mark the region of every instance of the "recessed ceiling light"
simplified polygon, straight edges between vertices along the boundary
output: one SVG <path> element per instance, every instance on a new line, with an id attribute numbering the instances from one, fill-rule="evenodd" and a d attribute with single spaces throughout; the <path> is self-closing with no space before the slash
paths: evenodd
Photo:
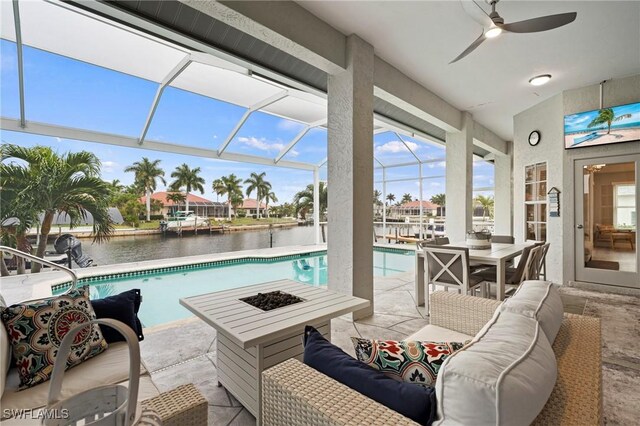
<path id="1" fill-rule="evenodd" d="M 491 27 L 485 34 L 485 37 L 488 38 L 494 38 L 498 36 L 502 33 L 502 29 L 494 26 L 495 27 Z"/>
<path id="2" fill-rule="evenodd" d="M 535 86 L 540 86 L 545 84 L 550 80 L 552 76 L 549 74 L 542 74 L 544 75 L 539 75 L 534 77 L 529 80 L 529 83 Z"/>

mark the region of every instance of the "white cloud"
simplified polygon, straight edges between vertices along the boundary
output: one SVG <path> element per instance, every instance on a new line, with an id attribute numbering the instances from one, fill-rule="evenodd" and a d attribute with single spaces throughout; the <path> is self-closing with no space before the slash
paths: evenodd
<path id="1" fill-rule="evenodd" d="M 104 172 L 111 173 L 115 171 L 116 169 L 120 170 L 120 166 L 117 162 L 111 161 L 103 161 L 101 162 L 102 166 L 102 171 Z"/>
<path id="2" fill-rule="evenodd" d="M 56 142 L 61 142 L 64 140 L 62 138 L 58 137 L 54 138 L 58 141 Z"/>
<path id="3" fill-rule="evenodd" d="M 379 146 L 375 148 L 376 153 L 407 153 L 407 146 L 414 152 L 420 149 L 419 145 L 413 142 L 407 141 L 406 145 L 401 141 L 391 141 Z"/>
<path id="4" fill-rule="evenodd" d="M 304 126 L 299 123 L 291 120 L 281 119 L 277 124 L 277 128 L 280 130 L 286 130 L 284 131 L 293 130 L 299 130 Z"/>
<path id="5" fill-rule="evenodd" d="M 284 148 L 284 144 L 280 142 L 276 142 L 270 141 L 265 138 L 247 137 L 239 137 L 238 140 L 241 143 L 249 147 L 257 149 L 263 151 L 279 151 Z"/>

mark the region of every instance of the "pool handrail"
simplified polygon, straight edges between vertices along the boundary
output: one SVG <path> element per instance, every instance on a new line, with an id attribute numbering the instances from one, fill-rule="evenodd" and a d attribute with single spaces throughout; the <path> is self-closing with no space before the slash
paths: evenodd
<path id="1" fill-rule="evenodd" d="M 10 247 L 4 246 L 0 246 L 0 253 L 6 252 L 11 253 L 19 257 L 31 260 L 33 262 L 39 263 L 61 271 L 65 272 L 71 276 L 72 280 L 71 287 L 65 292 L 69 292 L 77 287 L 78 275 L 71 269 L 61 265 L 44 259 L 28 253 Z M 4 254 L 0 260 L 4 262 Z"/>

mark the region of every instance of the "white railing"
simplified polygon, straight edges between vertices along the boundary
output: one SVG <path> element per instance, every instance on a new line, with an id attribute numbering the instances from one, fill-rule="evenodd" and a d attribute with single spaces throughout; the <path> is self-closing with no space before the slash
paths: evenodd
<path id="1" fill-rule="evenodd" d="M 0 253 L 6 252 L 22 258 L 27 259 L 33 262 L 48 266 L 52 268 L 60 270 L 70 275 L 72 279 L 72 285 L 67 291 L 72 290 L 76 288 L 78 279 L 77 274 L 73 270 L 61 265 L 21 251 L 10 247 L 4 246 L 0 246 Z M 0 261 L 4 261 L 3 255 Z"/>

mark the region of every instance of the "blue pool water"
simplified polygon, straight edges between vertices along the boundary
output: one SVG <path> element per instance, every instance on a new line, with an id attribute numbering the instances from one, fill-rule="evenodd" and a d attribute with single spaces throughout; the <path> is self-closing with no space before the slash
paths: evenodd
<path id="1" fill-rule="evenodd" d="M 240 287 L 282 279 L 291 279 L 308 285 L 321 285 L 327 283 L 327 265 L 326 252 L 308 255 L 296 256 L 292 259 L 256 262 L 246 261 L 230 265 L 220 265 L 167 272 L 159 272 L 131 277 L 104 278 L 94 282 L 90 282 L 92 299 L 101 298 L 134 288 L 140 288 L 144 299 L 139 314 L 140 319 L 145 327 L 156 325 L 188 317 L 193 315 L 179 304 L 179 299 L 200 294 Z M 374 255 L 374 276 L 387 276 L 414 269 L 414 252 L 395 251 L 390 252 L 375 250 Z M 59 289 L 54 293 L 60 293 L 65 289 Z"/>

